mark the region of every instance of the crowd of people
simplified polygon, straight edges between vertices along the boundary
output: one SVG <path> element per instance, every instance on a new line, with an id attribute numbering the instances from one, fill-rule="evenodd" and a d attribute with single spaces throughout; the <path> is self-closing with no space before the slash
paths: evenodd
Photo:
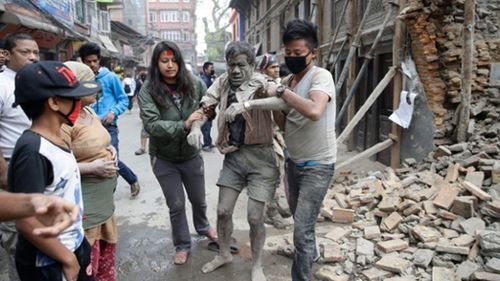
<path id="1" fill-rule="evenodd" d="M 336 156 L 334 123 L 335 119 L 335 97 L 333 79 L 328 71 L 313 64 L 319 49 L 316 25 L 303 20 L 292 20 L 286 26 L 283 36 L 285 65 L 280 65 L 274 53 L 256 57 L 252 46 L 245 42 L 231 42 L 225 50 L 226 72 L 216 77 L 213 62 L 205 62 L 200 77 L 189 71 L 178 45 L 169 41 L 159 42 L 154 49 L 148 69 L 138 72 L 136 80 L 121 68 L 122 78 L 101 64 L 100 46 L 88 42 L 78 49 L 78 62 L 39 61 L 39 51 L 36 41 L 29 34 L 19 33 L 7 35 L 0 46 L 0 186 L 9 192 L 0 192 L 0 221 L 0 241 L 8 256 L 10 280 L 116 280 L 115 264 L 118 229 L 113 196 L 117 186 L 117 177 L 121 175 L 129 185 L 132 199 L 140 193 L 138 177 L 119 157 L 117 119 L 137 101 L 143 126 L 140 134 L 141 146 L 134 154 L 141 155 L 148 151 L 153 172 L 163 192 L 169 212 L 173 244 L 175 248 L 174 264 L 183 265 L 189 259 L 192 243 L 186 213 L 186 193 L 192 209 L 194 228 L 199 235 L 206 236 L 219 253 L 201 268 L 202 272 L 209 273 L 232 261 L 234 240 L 232 217 L 239 194 L 246 189 L 248 194 L 247 214 L 252 254 L 251 279 L 257 281 L 266 280 L 262 262 L 262 253 L 266 236 L 265 221 L 281 228 L 287 226 L 279 217 L 293 216 L 295 253 L 291 273 L 291 280 L 311 280 L 311 266 L 319 255 L 315 240 L 315 225 L 322 201 L 333 175 Z M 201 151 L 211 151 L 215 146 L 225 156 L 217 184 L 219 191 L 216 229 L 209 224 L 206 209 L 204 162 Z M 276 189 L 284 191 L 289 204 L 289 214 L 278 212 Z M 216 120 L 218 134 L 214 142 L 211 137 L 212 120 Z"/>

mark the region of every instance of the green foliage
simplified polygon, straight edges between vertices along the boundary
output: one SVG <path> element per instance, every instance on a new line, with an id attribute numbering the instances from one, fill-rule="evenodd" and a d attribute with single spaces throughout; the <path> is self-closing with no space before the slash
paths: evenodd
<path id="1" fill-rule="evenodd" d="M 210 32 L 205 35 L 205 41 L 207 45 L 207 52 L 208 60 L 215 61 L 224 61 L 224 49 L 225 45 L 228 40 L 227 32 L 224 30 L 217 30 L 219 31 Z"/>

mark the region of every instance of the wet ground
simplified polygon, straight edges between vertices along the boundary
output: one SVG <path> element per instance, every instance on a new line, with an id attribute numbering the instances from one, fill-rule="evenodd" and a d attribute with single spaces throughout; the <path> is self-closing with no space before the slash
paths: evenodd
<path id="1" fill-rule="evenodd" d="M 187 263 L 181 266 L 173 265 L 174 248 L 172 244 L 168 211 L 162 192 L 151 170 L 148 154 L 137 156 L 133 154 L 139 146 L 139 137 L 141 125 L 136 107 L 131 113 L 124 113 L 120 118 L 119 126 L 120 130 L 120 158 L 138 175 L 142 189 L 138 199 L 131 200 L 129 186 L 120 178 L 115 195 L 116 214 L 118 223 L 119 237 L 117 248 L 117 281 L 154 281 L 175 280 L 197 281 L 206 280 L 231 281 L 250 280 L 250 268 L 251 264 L 249 247 L 248 226 L 246 219 L 246 203 L 248 199 L 245 191 L 241 194 L 236 206 L 233 217 L 234 221 L 234 236 L 239 242 L 241 249 L 239 254 L 235 256 L 233 262 L 209 274 L 203 274 L 200 270 L 204 263 L 211 261 L 216 253 L 207 249 L 208 242 L 206 238 L 193 234 L 193 245 L 191 255 Z M 207 214 L 211 223 L 215 228 L 218 190 L 215 184 L 222 165 L 223 156 L 215 151 L 202 153 L 205 163 L 206 194 L 208 206 Z M 290 271 L 292 260 L 266 250 L 263 255 L 264 271 L 269 281 L 291 280 Z M 267 225 L 267 236 L 269 241 L 284 234 L 290 234 L 291 230 L 277 230 Z M 9 280 L 5 274 L 5 263 L 2 250 L 0 252 L 0 281 Z M 381 167 L 370 162 L 356 163 L 357 168 L 362 167 L 366 170 L 372 170 Z M 187 205 L 187 215 L 190 222 L 191 233 L 196 233 L 192 226 L 192 216 L 189 203 Z M 317 227 L 328 229 L 331 223 L 322 223 Z M 272 242 L 266 242 L 266 249 L 270 248 Z"/>

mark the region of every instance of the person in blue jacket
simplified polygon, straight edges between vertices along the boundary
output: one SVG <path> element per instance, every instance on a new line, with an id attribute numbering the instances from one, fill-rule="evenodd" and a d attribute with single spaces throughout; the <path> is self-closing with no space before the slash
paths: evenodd
<path id="1" fill-rule="evenodd" d="M 122 114 L 127 108 L 129 101 L 122 87 L 121 82 L 117 75 L 112 72 L 107 68 L 100 65 L 100 47 L 94 43 L 86 43 L 80 47 L 78 52 L 83 62 L 91 68 L 96 75 L 96 80 L 101 83 L 102 95 L 92 107 L 101 120 L 104 126 L 108 131 L 111 136 L 111 143 L 118 153 L 118 129 L 117 124 L 118 116 Z M 123 177 L 130 185 L 131 193 L 132 198 L 136 198 L 140 191 L 140 187 L 137 176 L 126 164 L 118 160 L 119 175 Z"/>

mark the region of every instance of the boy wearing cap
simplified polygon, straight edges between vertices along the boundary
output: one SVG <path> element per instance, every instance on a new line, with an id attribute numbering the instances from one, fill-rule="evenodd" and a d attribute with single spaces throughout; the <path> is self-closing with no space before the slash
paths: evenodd
<path id="1" fill-rule="evenodd" d="M 79 169 L 73 154 L 61 136 L 60 129 L 63 124 L 73 125 L 79 113 L 81 97 L 93 94 L 100 90 L 100 86 L 94 82 L 79 83 L 71 70 L 59 62 L 45 61 L 25 66 L 17 73 L 15 83 L 15 104 L 20 105 L 25 113 L 32 121 L 31 127 L 22 134 L 15 146 L 9 168 L 8 186 L 13 193 L 41 193 L 60 197 L 80 206 L 80 214 L 74 224 L 64 231 L 56 238 L 43 239 L 33 234 L 33 229 L 42 225 L 33 217 L 17 220 L 16 226 L 20 233 L 16 251 L 16 266 L 21 280 L 41 280 L 54 281 L 93 280 L 90 262 L 90 246 L 83 236 L 82 219 L 83 210 Z"/>

